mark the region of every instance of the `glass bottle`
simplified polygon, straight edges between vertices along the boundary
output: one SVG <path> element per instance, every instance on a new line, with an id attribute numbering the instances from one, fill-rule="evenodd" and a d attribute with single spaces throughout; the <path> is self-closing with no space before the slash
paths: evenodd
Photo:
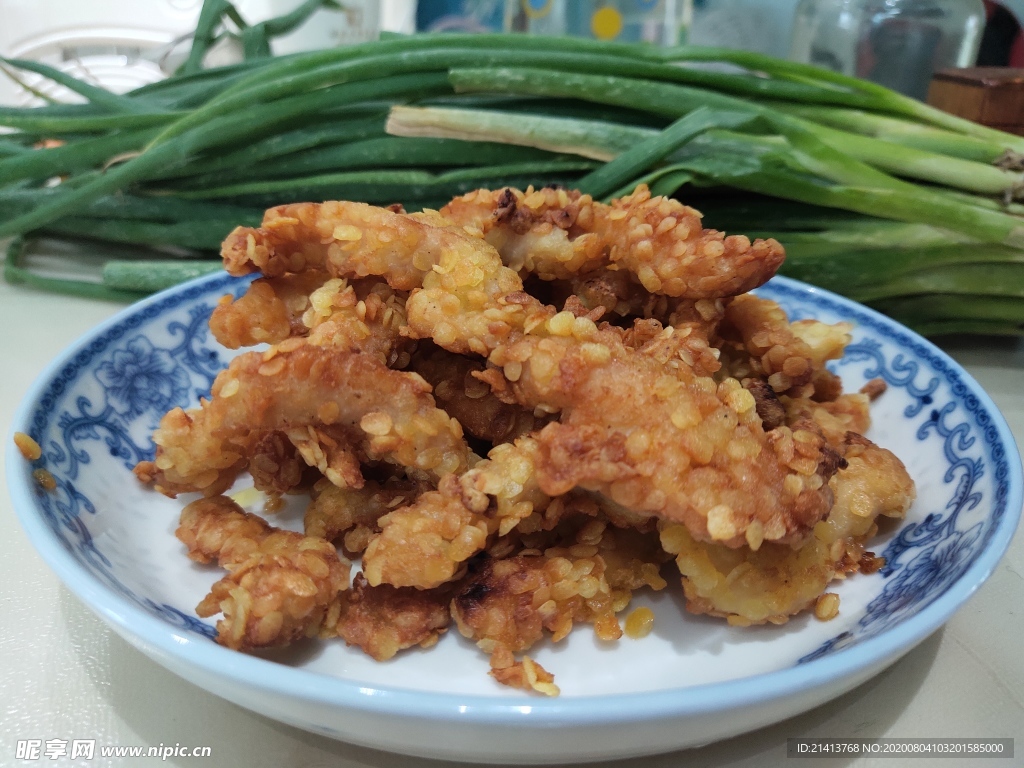
<path id="1" fill-rule="evenodd" d="M 925 99 L 932 74 L 940 68 L 973 66 L 979 46 L 985 17 L 983 0 L 801 0 L 795 13 L 790 58 L 871 80 L 916 98 Z"/>

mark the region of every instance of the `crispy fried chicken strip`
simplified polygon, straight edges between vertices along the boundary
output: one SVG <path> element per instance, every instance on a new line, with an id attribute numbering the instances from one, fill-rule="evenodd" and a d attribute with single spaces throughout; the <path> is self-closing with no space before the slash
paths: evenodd
<path id="1" fill-rule="evenodd" d="M 540 448 L 537 477 L 541 490 L 554 497 L 577 487 L 599 492 L 637 513 L 683 522 L 697 538 L 740 547 L 748 535 L 781 542 L 801 541 L 832 506 L 827 482 L 835 468 L 831 451 L 817 432 L 784 428 L 766 434 L 756 411 L 753 397 L 732 378 L 717 384 L 677 358 L 665 361 L 625 345 L 617 332 L 560 313 L 546 323 L 547 336 L 525 335 L 493 351 L 489 362 L 502 368 L 519 403 L 561 413 L 561 422 L 548 425 L 535 436 Z"/>
<path id="2" fill-rule="evenodd" d="M 506 264 L 517 271 L 530 271 L 545 280 L 568 279 L 612 265 L 629 273 L 651 293 L 695 299 L 737 295 L 762 285 L 775 273 L 785 257 L 782 247 L 774 240 L 752 242 L 742 235 L 725 237 L 721 232 L 702 229 L 700 213 L 665 196 L 653 198 L 645 185 L 640 185 L 633 194 L 606 205 L 578 192 L 545 188 L 523 192 L 510 188 L 495 191 L 479 190 L 457 198 L 441 209 L 441 215 L 482 236 L 499 250 Z"/>
<path id="3" fill-rule="evenodd" d="M 372 537 L 379 531 L 378 520 L 393 509 L 412 502 L 415 498 L 428 489 L 426 485 L 409 481 L 390 479 L 382 484 L 369 479 L 362 488 L 340 487 L 325 479 L 317 482 L 313 488 L 311 501 L 306 510 L 304 518 L 304 528 L 306 535 L 337 542 L 342 539 L 346 551 L 352 553 L 363 552 Z"/>
<path id="4" fill-rule="evenodd" d="M 674 554 L 682 576 L 687 609 L 692 613 L 726 617 L 730 624 L 741 626 L 766 623 L 783 624 L 792 616 L 812 606 L 835 576 L 836 566 L 827 544 L 813 535 L 796 551 L 787 545 L 766 542 L 757 549 L 733 548 L 697 541 L 683 525 L 667 524 L 662 531 L 662 542 L 667 552 Z"/>
<path id="5" fill-rule="evenodd" d="M 833 480 L 836 501 L 828 517 L 816 526 L 815 534 L 831 546 L 840 541 L 849 540 L 859 543 L 873 536 L 877 530 L 876 520 L 880 516 L 902 519 L 916 498 L 916 488 L 902 461 L 890 451 L 879 446 L 857 433 L 848 432 L 845 437 L 844 455 L 848 466 L 839 471 Z"/>
<path id="6" fill-rule="evenodd" d="M 238 650 L 283 646 L 303 637 L 312 637 L 333 629 L 340 611 L 338 595 L 348 587 L 349 563 L 339 558 L 333 546 L 323 540 L 272 528 L 256 516 L 248 514 L 224 496 L 194 501 L 183 512 L 177 535 L 189 548 L 190 557 L 204 562 L 215 557 L 230 573 L 215 584 L 196 610 L 201 618 L 223 613 L 217 625 L 219 644 Z"/>
<path id="7" fill-rule="evenodd" d="M 841 380 L 825 368 L 827 361 L 840 358 L 850 339 L 850 323 L 830 325 L 814 320 L 789 321 L 784 310 L 774 301 L 751 295 L 736 296 L 726 305 L 725 318 L 720 327 L 724 339 L 723 352 L 728 361 L 727 369 L 732 376 L 742 380 L 749 377 L 765 378 L 776 393 L 825 401 L 835 399 L 842 391 Z"/>
<path id="8" fill-rule="evenodd" d="M 292 339 L 277 348 L 272 356 L 253 352 L 236 357 L 213 383 L 212 400 L 188 412 L 176 407 L 163 418 L 153 438 L 158 447 L 155 461 L 140 464 L 135 473 L 144 478 L 151 476 L 158 490 L 172 497 L 183 491 L 199 491 L 211 496 L 228 487 L 249 456 L 254 442 L 265 432 L 324 427 L 347 428 L 359 437 L 359 455 L 429 472 L 436 476 L 465 469 L 470 455 L 458 423 L 436 407 L 428 385 L 417 375 L 392 370 L 371 356 L 316 347 L 300 339 Z"/>
<path id="9" fill-rule="evenodd" d="M 329 276 L 323 271 L 314 270 L 297 274 L 255 280 L 241 297 L 234 301 L 230 295 L 224 296 L 212 313 L 209 323 L 213 335 L 223 346 L 232 349 L 266 343 L 277 343 L 291 336 L 308 334 L 308 329 L 302 322 L 302 316 L 309 304 L 309 295 L 325 283 Z"/>
<path id="10" fill-rule="evenodd" d="M 878 515 L 902 519 L 915 498 L 914 484 L 902 463 L 889 451 L 856 434 L 847 433 L 845 454 L 849 464 L 831 479 L 836 501 L 827 518 L 817 524 L 811 537 L 798 548 L 769 543 L 732 549 L 716 544 L 696 541 L 683 525 L 663 524 L 661 537 L 664 548 L 674 555 L 682 576 L 688 611 L 726 617 L 730 624 L 739 625 L 786 622 L 792 616 L 814 605 L 833 579 L 845 577 L 846 572 L 877 567 L 876 559 L 865 553 L 864 542 L 876 533 Z"/>
<path id="11" fill-rule="evenodd" d="M 338 278 L 380 276 L 396 291 L 424 288 L 410 296 L 409 317 L 412 338 L 433 338 L 437 344 L 453 352 L 486 354 L 486 344 L 493 344 L 524 323 L 528 308 L 541 309 L 539 302 L 523 292 L 519 275 L 503 266 L 499 256 L 491 246 L 435 213 L 403 214 L 359 203 L 329 202 L 320 204 L 306 203 L 283 206 L 268 211 L 261 229 L 237 228 L 225 241 L 222 254 L 227 271 L 239 275 L 259 270 L 269 277 L 309 269 L 325 269 Z"/>
<path id="12" fill-rule="evenodd" d="M 451 619 L 448 605 L 451 594 L 442 590 L 419 590 L 408 588 L 395 588 L 388 585 L 370 586 L 362 574 L 357 574 L 353 581 L 352 589 L 345 593 L 341 602 L 341 609 L 335 629 L 338 635 L 349 645 L 357 646 L 377 661 L 385 661 L 395 656 L 399 651 L 416 646 L 427 648 L 433 646 L 447 629 Z"/>
<path id="13" fill-rule="evenodd" d="M 596 616 L 613 613 L 611 589 L 603 579 L 604 563 L 595 557 L 596 549 L 589 557 L 567 558 L 559 554 L 523 556 L 501 560 L 488 560 L 468 580 L 452 602 L 460 630 L 466 637 L 500 643 L 514 652 L 527 650 L 543 637 L 545 628 L 552 633 L 555 642 L 567 636 L 578 614 Z M 550 611 L 537 611 L 549 601 L 553 602 Z M 594 601 L 595 608 L 588 611 L 587 601 Z"/>
<path id="14" fill-rule="evenodd" d="M 592 622 L 600 639 L 613 640 L 621 636 L 621 629 L 615 616 L 616 601 L 604 576 L 604 562 L 595 552 L 588 557 L 572 557 L 568 552 L 512 557 L 501 560 L 487 559 L 477 572 L 470 576 L 452 601 L 452 613 L 459 631 L 492 657 L 492 676 L 502 683 L 516 685 L 520 673 L 514 665 L 513 654 L 526 651 L 549 633 L 555 642 L 565 638 L 577 622 Z"/>
<path id="15" fill-rule="evenodd" d="M 443 409 L 459 421 L 466 433 L 487 442 L 496 444 L 510 442 L 533 431 L 546 421 L 514 403 L 503 402 L 493 393 L 491 387 L 477 376 L 486 368 L 482 361 L 462 355 L 456 355 L 434 345 L 424 344 L 412 358 L 409 369 L 419 374 L 433 387 L 433 395 Z"/>
<path id="16" fill-rule="evenodd" d="M 410 290 L 420 285 L 447 244 L 448 228 L 457 229 L 435 213 L 403 214 L 357 202 L 330 201 L 322 203 L 296 203 L 268 209 L 260 228 L 238 227 L 227 237 L 222 246 L 223 267 L 232 275 L 243 275 L 258 271 L 266 277 L 317 270 L 326 270 L 335 277 L 352 278 L 381 275 L 396 290 Z"/>
<path id="17" fill-rule="evenodd" d="M 502 536 L 537 510 L 542 510 L 551 499 L 537 487 L 534 468 L 536 444 L 529 437 L 496 446 L 485 459 L 460 477 L 449 476 L 442 479 L 436 491 L 423 493 L 410 505 L 398 508 L 378 520 L 381 533 L 369 543 L 363 558 L 363 571 L 371 585 L 388 584 L 398 587 L 434 588 L 457 577 L 466 560 L 484 548 L 489 537 L 497 531 Z"/>
<path id="18" fill-rule="evenodd" d="M 193 501 L 182 510 L 179 526 L 175 533 L 176 537 L 187 546 L 189 559 L 204 564 L 216 561 L 222 568 L 229 568 L 245 560 L 257 551 L 259 544 L 275 530 L 259 516 L 247 513 L 233 500 L 224 496 L 214 496 Z"/>
<path id="19" fill-rule="evenodd" d="M 835 461 L 820 435 L 806 430 L 782 430 L 767 436 L 754 409 L 754 399 L 732 379 L 719 385 L 709 378 L 696 375 L 684 358 L 673 359 L 670 370 L 658 355 L 627 347 L 615 328 L 598 329 L 593 321 L 566 311 L 555 314 L 519 291 L 519 279 L 494 261 L 494 253 L 462 243 L 444 254 L 435 272 L 425 278 L 423 290 L 412 293 L 406 307 L 413 335 L 431 335 L 436 343 L 452 351 L 489 353 L 489 362 L 500 369 L 514 399 L 524 407 L 561 415 L 561 424 L 550 424 L 538 435 L 543 461 L 537 466 L 540 488 L 549 496 L 562 494 L 577 486 L 598 491 L 638 513 L 684 521 L 698 538 L 740 546 L 752 524 L 752 536 L 783 542 L 801 541 L 832 504 L 827 484 Z M 501 296 L 498 275 L 504 275 L 515 293 Z M 515 300 L 523 312 L 503 314 Z M 500 380 L 487 379 L 495 386 L 504 386 Z"/>
<path id="20" fill-rule="evenodd" d="M 623 634 L 615 614 L 626 608 L 634 590 L 647 586 L 657 590 L 667 586 L 658 569 L 666 558 L 653 535 L 611 528 L 603 518 L 576 520 L 557 545 L 499 560 L 488 558 L 464 580 L 451 604 L 459 631 L 491 656 L 491 675 L 502 684 L 549 693 L 554 692 L 536 684 L 538 677 L 542 683 L 552 683 L 543 670 L 532 670 L 529 657 L 517 663 L 513 655 L 527 650 L 549 633 L 555 642 L 566 637 L 576 622 L 593 623 L 598 639 L 613 642 Z"/>

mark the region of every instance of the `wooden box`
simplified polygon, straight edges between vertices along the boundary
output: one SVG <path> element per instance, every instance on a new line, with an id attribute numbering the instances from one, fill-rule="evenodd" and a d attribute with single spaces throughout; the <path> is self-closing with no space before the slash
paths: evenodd
<path id="1" fill-rule="evenodd" d="M 976 67 L 972 68 L 942 70 L 934 74 L 929 90 L 928 103 L 940 109 L 985 125 L 1024 136 L 1024 69 L 1016 69 L 996 67 Z"/>

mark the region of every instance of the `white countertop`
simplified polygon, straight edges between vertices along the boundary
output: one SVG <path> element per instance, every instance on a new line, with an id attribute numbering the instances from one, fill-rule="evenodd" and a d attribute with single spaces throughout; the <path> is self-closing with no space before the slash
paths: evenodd
<path id="1" fill-rule="evenodd" d="M 100 745 L 211 745 L 214 756 L 205 760 L 125 758 L 124 765 L 211 765 L 219 768 L 313 766 L 436 768 L 447 764 L 392 755 L 331 741 L 269 720 L 208 694 L 171 674 L 120 639 L 63 587 L 30 547 L 3 492 L 0 501 L 0 766 L 63 765 L 98 766 L 102 760 L 15 760 L 17 740 L 93 738 Z M 1015 737 L 1016 760 L 938 760 L 938 765 L 947 766 L 1024 764 L 1024 534 L 1019 533 L 990 580 L 944 628 L 879 676 L 833 702 L 775 726 L 702 749 L 605 765 L 626 767 L 666 768 L 684 765 L 754 767 L 785 765 L 787 737 Z M 0 379 L 0 433 L 4 440 L 3 452 L 14 449 L 6 440 L 14 410 L 33 381 L 51 359 L 91 327 L 118 311 L 122 305 L 45 294 L 0 283 L 0 346 L 5 364 Z M 1024 444 L 1024 342 L 966 340 L 944 346 L 986 388 L 1007 419 L 1019 446 Z M 798 768 L 824 765 L 891 768 L 905 761 L 873 758 L 841 758 L 796 761 Z M 934 762 L 923 758 L 909 763 L 923 767 Z M 0 461 L 0 482 L 6 487 Z"/>

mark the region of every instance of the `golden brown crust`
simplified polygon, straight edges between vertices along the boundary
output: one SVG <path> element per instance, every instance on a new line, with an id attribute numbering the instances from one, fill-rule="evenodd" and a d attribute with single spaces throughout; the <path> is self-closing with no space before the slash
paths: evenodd
<path id="1" fill-rule="evenodd" d="M 690 612 L 726 617 L 731 624 L 785 623 L 789 617 L 816 605 L 830 582 L 859 570 L 869 574 L 880 568 L 880 561 L 865 550 L 864 544 L 877 531 L 876 520 L 879 515 L 903 518 L 915 497 L 914 485 L 902 463 L 891 452 L 854 433 L 846 433 L 843 465 L 830 481 L 836 500 L 827 518 L 817 524 L 811 537 L 796 548 L 753 540 L 738 550 L 696 541 L 682 525 L 663 525 L 661 536 L 664 549 L 676 555 Z M 830 611 L 818 617 L 826 620 L 836 615 Z"/>
<path id="2" fill-rule="evenodd" d="M 262 518 L 245 512 L 236 502 L 225 496 L 214 496 L 192 502 L 183 509 L 175 536 L 188 547 L 188 556 L 196 562 L 209 563 L 214 561 L 226 568 L 245 560 L 273 530 Z"/>
<path id="3" fill-rule="evenodd" d="M 264 343 L 278 343 L 294 335 L 305 335 L 308 331 L 302 324 L 301 318 L 309 303 L 309 294 L 325 282 L 329 276 L 321 271 L 312 271 L 293 275 L 285 275 L 274 279 L 263 278 L 254 281 L 243 296 L 233 301 L 230 295 L 224 296 L 210 317 L 210 328 L 215 338 L 227 348 L 234 349 Z"/>
<path id="4" fill-rule="evenodd" d="M 225 269 L 234 276 L 259 271 L 267 278 L 324 269 L 336 277 L 348 278 L 374 276 L 384 277 L 393 288 L 407 291 L 419 286 L 436 261 L 437 255 L 446 248 L 450 224 L 435 214 L 406 214 L 355 202 L 330 201 L 322 203 L 296 203 L 268 209 L 260 228 L 238 227 L 224 241 L 222 253 Z M 412 258 L 415 253 L 421 254 L 421 258 Z"/>
<path id="5" fill-rule="evenodd" d="M 452 612 L 460 632 L 464 636 L 478 642 L 485 651 L 490 652 L 499 645 L 515 653 L 527 650 L 549 632 L 555 642 L 567 636 L 576 621 L 593 622 L 606 615 L 614 616 L 612 591 L 604 577 L 604 561 L 597 557 L 596 548 L 593 556 L 572 558 L 556 555 L 517 556 L 500 560 L 487 560 L 470 576 L 452 601 Z"/>
<path id="6" fill-rule="evenodd" d="M 879 568 L 882 560 L 865 549 L 880 516 L 901 517 L 913 500 L 914 486 L 899 459 L 865 438 L 869 401 L 884 390 L 876 383 L 847 395 L 827 366 L 849 342 L 848 326 L 789 320 L 776 303 L 743 293 L 770 278 L 784 256 L 779 245 L 701 229 L 699 212 L 640 189 L 608 206 L 566 189 L 478 191 L 452 201 L 442 212 L 413 213 L 344 202 L 279 206 L 268 211 L 260 228 L 235 230 L 224 243 L 225 267 L 234 274 L 263 272 L 243 297 L 217 307 L 210 325 L 225 346 L 273 343 L 267 352 L 242 354 L 218 377 L 201 408 L 168 412 L 156 432 L 157 456 L 135 468 L 138 476 L 169 495 L 198 490 L 208 497 L 186 506 L 177 532 L 195 561 L 216 561 L 229 571 L 197 609 L 202 617 L 222 612 L 217 639 L 235 649 L 270 647 L 305 637 L 340 637 L 377 659 L 436 642 L 454 614 L 460 630 L 490 655 L 491 675 L 502 684 L 550 695 L 558 693 L 551 674 L 523 653 L 546 635 L 558 641 L 578 622 L 593 622 L 598 639 L 611 642 L 623 634 L 617 617 L 637 589 L 666 587 L 661 566 L 675 558 L 688 608 L 741 624 L 777 622 L 812 607 L 823 621 L 838 615 L 838 596 L 824 591 L 833 580 Z M 303 535 L 275 529 L 219 494 L 247 467 L 257 487 L 274 496 L 313 486 Z M 363 555 L 363 572 L 347 592 L 348 566 L 333 546 Z"/>
<path id="7" fill-rule="evenodd" d="M 378 520 L 396 507 L 409 503 L 430 487 L 424 483 L 394 479 L 390 479 L 383 484 L 370 480 L 361 488 L 339 487 L 325 478 L 319 481 L 313 488 L 311 501 L 306 510 L 304 518 L 304 527 L 306 535 L 343 543 L 346 552 L 358 553 L 364 550 L 372 537 L 379 532 Z"/>
<path id="8" fill-rule="evenodd" d="M 215 558 L 230 573 L 215 584 L 196 610 L 199 616 L 206 617 L 220 613 L 224 615 L 217 625 L 217 642 L 237 650 L 281 646 L 303 637 L 316 636 L 336 620 L 338 612 L 338 594 L 348 586 L 349 564 L 339 558 L 334 548 L 325 541 L 273 528 L 257 516 L 247 513 L 227 497 L 214 497 L 193 502 L 183 510 L 177 536 L 189 549 L 189 557 L 200 562 L 208 562 Z"/>
<path id="9" fill-rule="evenodd" d="M 481 375 L 486 365 L 480 360 L 452 353 L 429 343 L 424 343 L 410 361 L 410 369 L 423 377 L 433 387 L 433 394 L 439 406 L 460 422 L 465 433 L 492 444 L 510 442 L 546 424 L 547 418 L 537 416 L 514 403 L 502 402 Z"/>
<path id="10" fill-rule="evenodd" d="M 252 446 L 247 468 L 257 489 L 269 494 L 284 494 L 298 488 L 304 481 L 309 466 L 296 447 L 284 432 L 268 432 L 255 441 Z"/>
<path id="11" fill-rule="evenodd" d="M 670 364 L 625 346 L 613 329 L 590 329 L 582 341 L 574 335 L 526 336 L 496 350 L 489 360 L 494 364 L 516 368 L 512 390 L 521 404 L 562 412 L 559 422 L 550 424 L 537 434 L 540 453 L 537 471 L 540 488 L 549 495 L 558 495 L 577 487 L 598 491 L 635 512 L 684 522 L 697 537 L 737 546 L 743 543 L 746 527 L 757 521 L 770 541 L 799 541 L 827 512 L 831 502 L 821 441 L 816 434 L 786 429 L 764 433 L 753 399 L 733 378 L 719 383 L 698 375 L 677 356 Z M 790 491 L 798 478 L 801 483 L 795 492 Z"/>
<path id="12" fill-rule="evenodd" d="M 284 646 L 304 637 L 316 637 L 332 626 L 339 609 L 338 594 L 348 586 L 349 565 L 339 560 L 334 547 L 324 541 L 289 532 L 281 532 L 262 541 L 259 552 L 233 568 L 228 575 L 213 585 L 210 593 L 196 608 L 198 615 L 204 617 L 222 613 L 224 617 L 217 623 L 218 643 L 237 650 Z"/>
<path id="13" fill-rule="evenodd" d="M 754 289 L 768 280 L 783 262 L 784 249 L 774 240 L 752 242 L 744 236 L 725 237 L 721 232 L 702 229 L 700 213 L 667 197 L 652 198 L 646 186 L 641 185 L 633 194 L 604 205 L 583 194 L 559 189 L 475 191 L 456 199 L 440 210 L 443 216 L 480 235 L 497 248 L 510 268 L 533 273 L 545 280 L 567 279 L 613 265 L 627 272 L 650 293 L 694 299 L 730 296 Z"/>
<path id="14" fill-rule="evenodd" d="M 377 661 L 390 659 L 402 650 L 417 646 L 425 648 L 433 645 L 446 630 L 451 620 L 448 604 L 451 596 L 444 590 L 419 590 L 408 588 L 395 588 L 388 585 L 370 586 L 361 573 L 353 579 L 352 588 L 343 595 L 339 617 L 335 628 L 337 633 L 347 644 L 357 646 Z"/>
<path id="15" fill-rule="evenodd" d="M 839 358 L 850 340 L 848 323 L 829 325 L 813 320 L 789 321 L 781 307 L 773 301 L 748 294 L 731 299 L 726 305 L 724 320 L 720 328 L 723 341 L 723 354 L 729 362 L 727 369 L 731 375 L 741 380 L 752 377 L 765 379 L 776 393 L 799 397 L 811 397 L 820 401 L 832 400 L 842 392 L 840 379 L 825 367 L 826 362 Z"/>
<path id="16" fill-rule="evenodd" d="M 356 353 L 339 353 L 294 339 L 295 345 L 273 349 L 274 354 L 251 352 L 236 357 L 214 382 L 211 401 L 187 413 L 178 407 L 167 414 L 153 436 L 157 446 L 154 480 L 157 489 L 172 497 L 180 492 L 197 491 L 212 495 L 229 486 L 256 442 L 265 432 L 323 427 L 345 427 L 359 436 L 358 452 L 372 460 L 382 460 L 439 474 L 463 469 L 469 457 L 458 423 L 436 407 L 427 384 L 418 376 L 389 369 L 373 357 Z"/>

